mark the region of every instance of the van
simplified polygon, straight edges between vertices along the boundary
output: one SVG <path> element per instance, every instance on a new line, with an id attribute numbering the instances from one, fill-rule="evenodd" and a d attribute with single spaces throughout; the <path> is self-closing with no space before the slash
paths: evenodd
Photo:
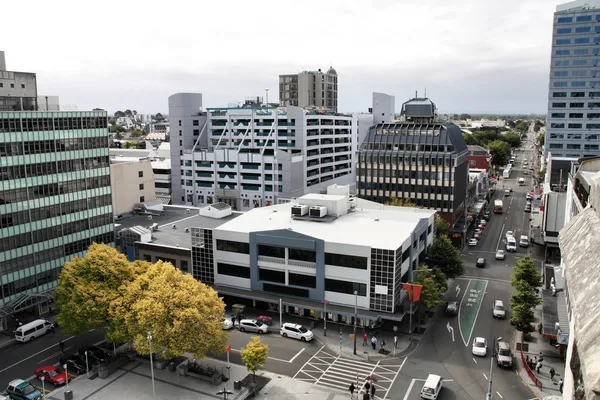
<path id="1" fill-rule="evenodd" d="M 518 183 L 521 186 L 525 185 L 525 179 L 523 178 L 519 178 Z"/>
<path id="2" fill-rule="evenodd" d="M 430 399 L 434 400 L 437 399 L 442 387 L 443 383 L 443 378 L 437 375 L 430 374 L 427 379 L 421 391 L 421 398 L 426 399 Z"/>
<path id="3" fill-rule="evenodd" d="M 51 326 L 51 322 L 41 319 L 31 322 L 18 327 L 15 331 L 15 339 L 20 342 L 27 342 L 32 340 L 45 334 L 50 330 Z"/>
<path id="4" fill-rule="evenodd" d="M 504 319 L 506 315 L 506 313 L 503 302 L 500 300 L 495 300 L 493 308 L 493 317 L 495 318 L 499 318 Z"/>
<path id="5" fill-rule="evenodd" d="M 529 241 L 527 236 L 526 235 L 522 235 L 521 237 L 520 235 L 519 245 L 522 247 L 528 247 L 529 245 Z"/>
<path id="6" fill-rule="evenodd" d="M 513 237 L 508 237 L 507 240 L 506 246 L 506 250 L 510 252 L 516 252 L 517 248 L 516 239 Z"/>

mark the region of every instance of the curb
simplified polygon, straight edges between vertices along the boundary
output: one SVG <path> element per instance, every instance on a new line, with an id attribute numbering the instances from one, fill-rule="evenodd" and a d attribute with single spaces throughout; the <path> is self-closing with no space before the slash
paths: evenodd
<path id="1" fill-rule="evenodd" d="M 3 348 L 15 343 L 17 343 L 16 339 L 13 338 L 13 339 L 8 340 L 2 343 L 0 343 L 0 348 Z"/>

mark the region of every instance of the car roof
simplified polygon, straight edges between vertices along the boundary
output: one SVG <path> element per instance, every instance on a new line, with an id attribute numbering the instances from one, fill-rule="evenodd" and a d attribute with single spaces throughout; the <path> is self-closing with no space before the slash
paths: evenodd
<path id="1" fill-rule="evenodd" d="M 24 384 L 28 384 L 28 382 L 22 379 L 15 379 L 9 383 L 9 387 L 10 386 L 18 387 Z"/>
<path id="2" fill-rule="evenodd" d="M 502 249 L 500 249 L 496 252 L 499 253 L 504 253 L 504 250 Z"/>
<path id="3" fill-rule="evenodd" d="M 486 342 L 486 339 L 482 337 L 476 337 L 475 340 L 475 342 Z"/>
<path id="4" fill-rule="evenodd" d="M 302 327 L 302 325 L 293 323 L 284 323 L 283 326 L 285 327 L 289 327 L 298 328 Z"/>
<path id="5" fill-rule="evenodd" d="M 478 263 L 480 261 L 485 261 L 485 259 L 483 258 L 479 258 L 477 259 Z"/>
<path id="6" fill-rule="evenodd" d="M 253 319 L 243 319 L 239 322 L 250 322 L 254 323 L 258 322 L 257 320 Z"/>

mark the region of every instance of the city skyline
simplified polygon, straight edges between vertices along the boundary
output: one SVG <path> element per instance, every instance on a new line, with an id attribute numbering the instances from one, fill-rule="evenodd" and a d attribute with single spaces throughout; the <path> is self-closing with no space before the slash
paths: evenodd
<path id="1" fill-rule="evenodd" d="M 181 8 L 158 8 L 158 3 L 145 3 L 144 7 L 108 1 L 103 9 L 95 9 L 92 18 L 79 12 L 74 2 L 66 0 L 59 6 L 35 2 L 35 12 L 27 16 L 35 30 L 21 32 L 3 44 L 9 70 L 38 72 L 39 92 L 59 95 L 64 105 L 76 104 L 80 110 L 99 107 L 110 111 L 128 108 L 144 112 L 166 112 L 168 95 L 179 92 L 203 92 L 206 106 L 218 107 L 252 96 L 263 96 L 268 87 L 270 101 L 278 101 L 278 75 L 335 67 L 339 75 L 339 110 L 345 112 L 368 111 L 372 92 L 388 92 L 402 102 L 414 96 L 415 91 L 435 99 L 442 113 L 542 113 L 546 112 L 553 14 L 559 1 L 509 1 L 500 3 L 463 0 L 449 4 L 433 0 L 424 5 L 416 2 L 368 1 L 311 3 L 299 7 L 279 2 L 256 3 L 235 2 L 191 5 Z M 54 46 L 31 47 L 40 41 L 40 31 L 70 44 L 57 51 Z M 6 31 L 21 31 L 16 19 L 6 19 Z M 16 4 L 8 4 L 7 15 L 17 14 Z M 306 21 L 294 26 L 293 21 Z"/>

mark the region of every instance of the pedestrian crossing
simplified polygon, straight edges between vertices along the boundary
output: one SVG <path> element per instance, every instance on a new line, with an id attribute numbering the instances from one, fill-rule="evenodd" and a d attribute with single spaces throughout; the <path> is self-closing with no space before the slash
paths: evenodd
<path id="1" fill-rule="evenodd" d="M 321 349 L 295 374 L 294 379 L 300 380 L 313 383 L 318 386 L 321 386 L 342 391 L 347 391 L 353 382 L 359 393 L 365 390 L 365 386 L 368 382 L 376 388 L 375 397 L 383 399 L 388 392 L 403 364 L 393 365 L 384 360 L 376 363 L 365 361 L 346 358 L 333 354 L 327 350 Z"/>

